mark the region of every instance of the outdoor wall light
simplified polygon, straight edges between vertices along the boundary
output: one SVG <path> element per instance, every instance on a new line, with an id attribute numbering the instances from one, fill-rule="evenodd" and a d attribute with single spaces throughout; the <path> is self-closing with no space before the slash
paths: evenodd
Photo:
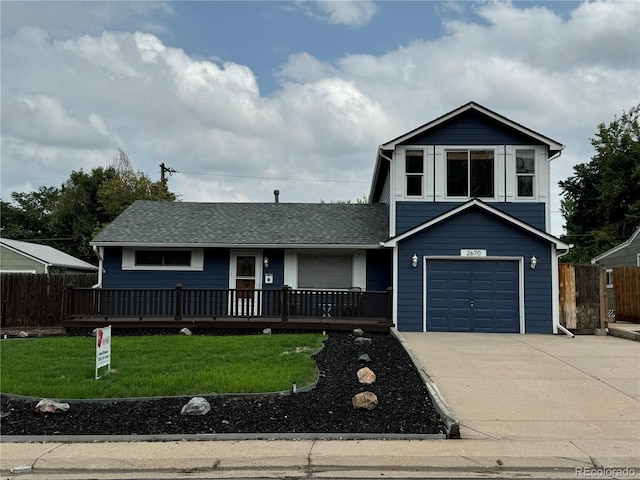
<path id="1" fill-rule="evenodd" d="M 411 266 L 414 268 L 416 268 L 418 264 L 418 256 L 415 254 L 414 254 L 411 259 Z"/>
<path id="2" fill-rule="evenodd" d="M 537 264 L 537 258 L 534 256 L 532 256 L 530 262 L 530 267 L 531 269 L 535 269 Z"/>
<path id="3" fill-rule="evenodd" d="M 267 268 L 269 267 L 269 259 L 266 255 L 264 258 L 263 264 L 264 262 L 264 267 Z"/>

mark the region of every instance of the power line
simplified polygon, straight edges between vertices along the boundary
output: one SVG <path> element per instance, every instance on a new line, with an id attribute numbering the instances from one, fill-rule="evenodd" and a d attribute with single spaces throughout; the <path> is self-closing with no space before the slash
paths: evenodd
<path id="1" fill-rule="evenodd" d="M 322 179 L 303 179 L 299 178 L 279 177 L 250 176 L 242 175 L 220 174 L 214 173 L 192 172 L 182 171 L 181 173 L 193 175 L 200 175 L 213 176 L 226 177 L 241 178 L 252 179 L 273 180 L 290 181 L 313 182 L 340 183 L 357 183 L 368 184 L 371 183 L 367 181 L 343 180 L 338 180 L 330 179 L 326 180 Z"/>

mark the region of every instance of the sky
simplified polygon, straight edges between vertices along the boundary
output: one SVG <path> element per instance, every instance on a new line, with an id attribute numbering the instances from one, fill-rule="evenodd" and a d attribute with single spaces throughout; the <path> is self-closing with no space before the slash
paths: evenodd
<path id="1" fill-rule="evenodd" d="M 11 192 L 31 192 L 43 186 L 60 186 L 72 172 L 113 165 L 119 148 L 126 152 L 134 169 L 159 181 L 161 164 L 178 171 L 169 177 L 169 189 L 186 202 L 272 202 L 277 188 L 282 202 L 354 201 L 368 194 L 378 146 L 463 105 L 473 101 L 567 146 L 560 158 L 551 163 L 551 234 L 562 234 L 559 181 L 573 174 L 573 165 L 588 162 L 594 154 L 591 142 L 601 123 L 607 124 L 640 102 L 640 1 L 574 1 L 308 1 L 42 2 L 0 2 L 1 26 L 1 197 L 10 202 Z"/>

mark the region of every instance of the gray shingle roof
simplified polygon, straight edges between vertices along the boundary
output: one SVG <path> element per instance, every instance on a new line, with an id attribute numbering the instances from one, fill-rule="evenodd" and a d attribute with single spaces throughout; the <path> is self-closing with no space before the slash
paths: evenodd
<path id="1" fill-rule="evenodd" d="M 311 204 L 277 203 L 199 203 L 136 201 L 90 242 L 96 245 L 146 244 L 153 245 L 269 245 L 377 245 L 388 238 L 388 210 L 385 204 Z"/>
<path id="2" fill-rule="evenodd" d="M 1 238 L 0 243 L 16 251 L 40 261 L 45 264 L 50 264 L 51 266 L 92 271 L 97 271 L 98 267 L 95 266 L 61 251 L 49 246 L 16 240 Z"/>

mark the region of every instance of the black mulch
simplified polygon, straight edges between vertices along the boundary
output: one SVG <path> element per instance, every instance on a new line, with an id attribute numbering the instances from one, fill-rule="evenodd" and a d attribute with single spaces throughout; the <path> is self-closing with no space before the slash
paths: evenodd
<path id="1" fill-rule="evenodd" d="M 205 397 L 211 403 L 211 411 L 204 416 L 179 415 L 182 407 L 191 397 L 144 400 L 119 400 L 104 402 L 70 402 L 71 408 L 64 414 L 36 413 L 35 406 L 38 400 L 17 399 L 3 395 L 0 399 L 0 435 L 133 435 L 240 433 L 365 433 L 424 434 L 443 433 L 442 424 L 429 399 L 426 388 L 407 354 L 396 339 L 386 334 L 366 334 L 374 340 L 371 346 L 364 348 L 354 345 L 354 334 L 332 332 L 321 351 L 315 357 L 321 376 L 316 387 L 310 391 L 289 395 L 236 396 L 217 396 Z M 378 381 L 370 385 L 359 384 L 356 371 L 363 366 L 356 361 L 361 353 L 366 353 L 373 359 L 367 366 L 375 372 Z M 375 410 L 355 409 L 351 406 L 354 394 L 369 390 L 377 395 L 379 404 Z"/>

